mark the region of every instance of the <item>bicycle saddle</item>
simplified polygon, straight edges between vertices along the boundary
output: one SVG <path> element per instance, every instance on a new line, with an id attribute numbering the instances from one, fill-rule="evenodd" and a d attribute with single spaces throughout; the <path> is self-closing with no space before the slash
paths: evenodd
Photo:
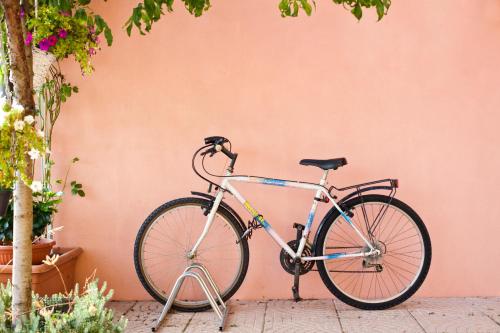
<path id="1" fill-rule="evenodd" d="M 332 169 L 335 170 L 338 168 L 347 164 L 347 162 L 346 158 L 336 158 L 332 159 L 321 160 L 313 159 L 302 159 L 299 163 L 300 165 L 311 166 L 315 166 L 320 168 L 324 170 Z"/>

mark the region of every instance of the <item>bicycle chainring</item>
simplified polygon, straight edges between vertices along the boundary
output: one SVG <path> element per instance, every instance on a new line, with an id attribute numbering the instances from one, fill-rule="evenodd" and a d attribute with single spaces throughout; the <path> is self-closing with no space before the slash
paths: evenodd
<path id="1" fill-rule="evenodd" d="M 285 271 L 292 275 L 296 274 L 295 273 L 295 265 L 294 260 L 283 248 L 280 253 L 280 261 L 281 265 Z M 306 261 L 302 262 L 301 261 L 299 275 L 303 275 L 309 272 L 314 266 L 314 261 Z M 312 256 L 312 251 L 307 243 L 302 253 L 302 257 L 307 257 Z M 296 241 L 292 240 L 287 243 L 293 251 L 297 251 L 298 246 Z"/>

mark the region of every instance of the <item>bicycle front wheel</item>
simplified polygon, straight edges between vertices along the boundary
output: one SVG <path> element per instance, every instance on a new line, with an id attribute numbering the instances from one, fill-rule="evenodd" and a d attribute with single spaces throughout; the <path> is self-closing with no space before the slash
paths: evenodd
<path id="1" fill-rule="evenodd" d="M 364 195 L 345 202 L 345 211 L 351 215 L 351 221 L 371 244 L 380 251 L 379 255 L 333 259 L 317 262 L 320 275 L 327 288 L 342 301 L 354 307 L 370 310 L 377 310 L 389 308 L 403 302 L 414 294 L 422 284 L 429 270 L 431 259 L 431 243 L 426 227 L 416 212 L 400 200 L 386 196 L 376 195 Z M 336 212 L 325 221 L 318 235 L 316 249 L 317 256 L 335 253 L 369 252 L 369 248 L 350 225 Z"/>
<path id="2" fill-rule="evenodd" d="M 207 220 L 207 216 L 212 202 L 201 198 L 183 198 L 168 202 L 159 207 L 145 220 L 138 233 L 134 248 L 134 257 L 135 267 L 139 278 L 144 287 L 152 297 L 162 303 L 166 302 L 167 298 L 177 279 L 183 272 L 186 267 L 193 263 L 200 263 L 206 267 L 214 279 L 224 301 L 230 298 L 238 289 L 241 285 L 248 269 L 249 255 L 248 244 L 245 238 L 237 243 L 244 232 L 238 221 L 228 210 L 221 206 L 217 211 L 212 225 L 206 237 L 201 244 L 194 258 L 190 258 L 188 254 L 200 236 Z M 174 309 L 185 311 L 203 311 L 211 307 L 200 286 L 192 278 L 187 278 L 184 282 L 173 305 Z"/>

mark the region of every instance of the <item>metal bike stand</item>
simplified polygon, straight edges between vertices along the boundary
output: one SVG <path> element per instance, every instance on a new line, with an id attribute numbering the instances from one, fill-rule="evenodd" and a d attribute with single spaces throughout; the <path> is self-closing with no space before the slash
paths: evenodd
<path id="1" fill-rule="evenodd" d="M 154 333 L 159 328 L 171 307 L 185 279 L 189 277 L 196 280 L 205 294 L 212 307 L 220 320 L 219 331 L 223 331 L 228 313 L 228 309 L 226 305 L 223 301 L 220 295 L 220 292 L 208 270 L 201 264 L 197 263 L 193 263 L 185 269 L 176 281 L 164 307 L 161 314 L 152 330 Z M 207 280 L 217 300 L 215 299 L 207 285 Z M 191 271 L 195 269 L 199 269 L 200 273 Z"/>

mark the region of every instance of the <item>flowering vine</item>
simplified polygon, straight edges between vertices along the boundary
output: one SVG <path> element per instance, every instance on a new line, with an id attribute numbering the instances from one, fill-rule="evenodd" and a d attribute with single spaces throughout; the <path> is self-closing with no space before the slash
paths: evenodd
<path id="1" fill-rule="evenodd" d="M 33 192 L 41 192 L 41 182 L 32 181 L 29 175 L 27 159 L 36 160 L 46 151 L 46 146 L 44 142 L 44 132 L 36 129 L 36 123 L 34 117 L 29 115 L 23 117 L 24 108 L 19 104 L 15 102 L 11 104 L 7 102 L 5 98 L 0 98 L 0 186 L 3 188 L 11 188 L 19 176 L 26 184 L 32 188 Z"/>

